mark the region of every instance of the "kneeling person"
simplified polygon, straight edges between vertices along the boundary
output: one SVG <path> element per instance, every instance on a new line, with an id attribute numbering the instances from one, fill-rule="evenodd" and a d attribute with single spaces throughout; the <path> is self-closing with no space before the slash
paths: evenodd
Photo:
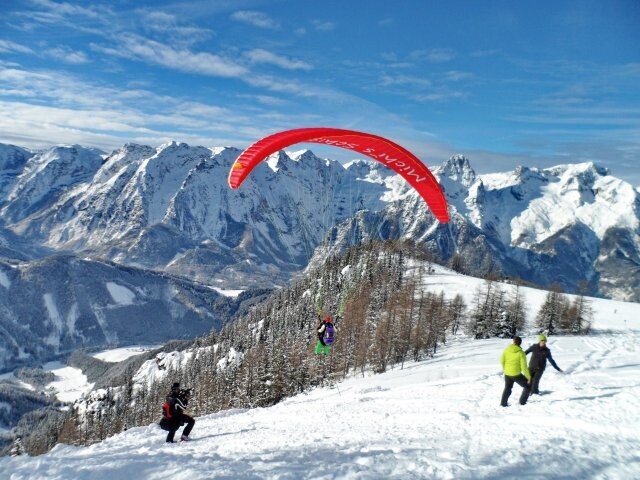
<path id="1" fill-rule="evenodd" d="M 186 424 L 181 436 L 181 441 L 188 441 L 190 433 L 196 421 L 190 416 L 185 414 L 183 410 L 186 410 L 191 393 L 191 389 L 181 390 L 179 383 L 174 383 L 165 403 L 164 415 L 167 420 L 168 433 L 166 438 L 166 442 L 173 443 L 175 433 L 182 425 Z"/>

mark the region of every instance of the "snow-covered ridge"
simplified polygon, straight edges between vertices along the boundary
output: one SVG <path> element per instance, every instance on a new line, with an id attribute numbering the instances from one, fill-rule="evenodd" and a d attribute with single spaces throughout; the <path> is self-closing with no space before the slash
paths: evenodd
<path id="1" fill-rule="evenodd" d="M 592 162 L 574 165 L 565 165 L 543 170 L 542 175 L 546 182 L 540 185 L 540 197 L 531 200 L 527 209 L 522 212 L 511 220 L 511 244 L 518 242 L 527 246 L 542 242 L 565 227 L 578 221 L 587 226 L 602 240 L 608 229 L 613 227 L 637 230 L 640 224 L 635 207 L 638 200 L 638 196 L 631 185 L 609 175 L 607 171 L 596 166 Z"/>

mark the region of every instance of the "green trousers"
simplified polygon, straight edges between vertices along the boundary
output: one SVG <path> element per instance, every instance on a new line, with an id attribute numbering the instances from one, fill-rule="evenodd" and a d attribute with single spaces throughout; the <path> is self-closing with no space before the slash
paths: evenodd
<path id="1" fill-rule="evenodd" d="M 318 354 L 322 354 L 326 355 L 329 354 L 330 350 L 330 346 L 328 345 L 322 345 L 322 344 L 319 340 L 318 342 L 315 349 L 315 353 Z"/>

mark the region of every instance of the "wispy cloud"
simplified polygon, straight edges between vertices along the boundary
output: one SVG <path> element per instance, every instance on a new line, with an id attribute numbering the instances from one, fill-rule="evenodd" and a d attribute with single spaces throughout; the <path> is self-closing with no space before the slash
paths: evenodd
<path id="1" fill-rule="evenodd" d="M 483 50 L 475 51 L 470 54 L 472 57 L 476 57 L 480 58 L 499 55 L 502 54 L 502 51 L 497 49 L 489 49 L 487 50 Z"/>
<path id="2" fill-rule="evenodd" d="M 457 82 L 470 79 L 474 76 L 472 73 L 453 70 L 445 72 L 443 77 L 445 81 Z"/>
<path id="3" fill-rule="evenodd" d="M 390 75 L 386 74 L 381 77 L 381 82 L 383 86 L 415 86 L 428 87 L 432 85 L 432 82 L 428 79 L 419 76 L 401 75 Z"/>
<path id="4" fill-rule="evenodd" d="M 409 59 L 413 61 L 426 61 L 434 63 L 443 63 L 448 62 L 452 60 L 456 57 L 456 53 L 453 49 L 447 48 L 435 48 L 428 50 L 418 50 L 412 51 L 409 55 Z"/>
<path id="5" fill-rule="evenodd" d="M 243 10 L 232 13 L 231 17 L 233 20 L 254 26 L 259 28 L 270 29 L 276 29 L 280 27 L 279 23 L 264 12 Z"/>
<path id="6" fill-rule="evenodd" d="M 98 5 L 83 6 L 66 2 L 57 2 L 50 0 L 31 0 L 31 3 L 36 6 L 40 7 L 51 13 L 51 15 L 58 16 L 58 18 L 65 16 L 82 16 L 88 18 L 98 18 L 104 15 L 105 12 L 111 12 L 111 9 L 107 7 Z"/>
<path id="7" fill-rule="evenodd" d="M 204 52 L 194 52 L 186 48 L 176 49 L 168 45 L 136 35 L 120 35 L 120 44 L 117 48 L 103 46 L 91 43 L 91 48 L 100 52 L 118 57 L 133 59 L 185 72 L 222 77 L 238 77 L 248 73 L 247 68 L 234 61 L 215 54 Z"/>
<path id="8" fill-rule="evenodd" d="M 318 20 L 314 20 L 313 19 L 312 24 L 315 30 L 324 32 L 333 30 L 336 28 L 336 24 L 334 22 L 328 21 Z"/>
<path id="9" fill-rule="evenodd" d="M 595 128 L 610 127 L 635 127 L 640 129 L 640 109 L 636 108 L 609 108 L 605 107 L 583 108 L 572 108 L 565 104 L 561 109 L 558 105 L 544 112 L 534 111 L 517 115 L 511 115 L 506 118 L 510 121 L 517 121 L 517 122 L 553 125 L 571 125 L 583 127 L 591 126 Z M 591 136 L 592 132 L 583 132 Z"/>
<path id="10" fill-rule="evenodd" d="M 28 0 L 33 7 L 26 11 L 16 13 L 17 17 L 24 19 L 24 24 L 18 27 L 27 31 L 35 29 L 38 24 L 48 24 L 57 27 L 65 26 L 68 28 L 81 31 L 89 31 L 99 35 L 101 31 L 100 26 L 108 24 L 114 20 L 117 16 L 110 6 L 100 5 L 81 5 L 64 2 L 57 2 L 50 0 Z"/>
<path id="11" fill-rule="evenodd" d="M 228 144 L 232 138 L 242 142 L 247 135 L 256 135 L 254 122 L 255 111 L 248 110 L 243 115 L 241 106 L 235 105 L 233 109 L 169 96 L 161 96 L 146 90 L 126 90 L 83 81 L 69 75 L 47 71 L 39 71 L 11 68 L 0 68 L 0 112 L 0 141 L 18 143 L 28 146 L 37 146 L 55 143 L 82 143 L 108 149 L 113 148 L 127 141 L 142 141 L 157 144 L 172 138 L 204 144 Z"/>
<path id="12" fill-rule="evenodd" d="M 294 111 L 278 112 L 278 107 L 289 105 L 287 101 L 268 95 L 237 95 L 232 102 L 233 108 L 157 94 L 141 88 L 124 89 L 82 80 L 72 75 L 58 72 L 6 67 L 0 69 L 0 142 L 18 143 L 27 146 L 38 146 L 56 143 L 80 143 L 107 149 L 114 148 L 128 141 L 157 144 L 173 139 L 206 145 L 232 145 L 242 146 L 269 131 L 280 128 L 290 128 L 302 121 L 318 124 L 327 123 L 323 113 L 312 109 L 313 115 Z M 316 103 L 329 103 L 337 101 L 344 105 L 355 105 L 353 111 L 363 112 L 373 108 L 358 99 L 330 89 L 310 86 L 266 76 L 250 76 L 250 84 L 270 90 L 306 98 Z M 375 117 L 384 118 L 380 111 Z"/>
<path id="13" fill-rule="evenodd" d="M 34 53 L 32 49 L 28 47 L 11 41 L 5 40 L 0 39 L 0 52 L 13 53 L 21 53 L 30 54 Z"/>
<path id="14" fill-rule="evenodd" d="M 144 20 L 143 26 L 147 31 L 170 38 L 174 44 L 179 44 L 183 46 L 189 46 L 214 36 L 215 32 L 211 29 L 198 27 L 184 22 L 184 19 L 176 15 L 161 11 L 155 10 L 140 10 L 139 13 Z"/>
<path id="15" fill-rule="evenodd" d="M 66 47 L 61 46 L 57 47 L 51 48 L 44 50 L 45 54 L 50 57 L 65 63 L 74 64 L 84 64 L 89 62 L 87 55 L 81 51 L 75 51 Z"/>
<path id="16" fill-rule="evenodd" d="M 447 88 L 442 88 L 433 91 L 421 94 L 415 95 L 413 98 L 418 101 L 423 102 L 443 102 L 457 99 L 461 99 L 467 97 L 468 93 L 460 91 L 445 89 Z"/>
<path id="17" fill-rule="evenodd" d="M 243 99 L 247 99 L 251 101 L 251 103 L 258 103 L 269 107 L 280 106 L 286 105 L 288 102 L 281 98 L 276 97 L 269 95 L 256 95 L 240 94 L 236 97 Z"/>
<path id="18" fill-rule="evenodd" d="M 263 49 L 254 49 L 245 53 L 245 55 L 253 64 L 271 64 L 289 70 L 311 70 L 314 68 L 309 64 L 299 60 L 293 60 L 287 57 L 280 55 L 278 55 Z"/>
<path id="19" fill-rule="evenodd" d="M 88 63 L 89 59 L 84 52 L 71 49 L 65 46 L 48 47 L 46 44 L 42 44 L 41 48 L 35 50 L 29 47 L 10 41 L 0 40 L 0 52 L 32 55 L 40 57 L 48 57 L 69 64 L 81 64 Z"/>

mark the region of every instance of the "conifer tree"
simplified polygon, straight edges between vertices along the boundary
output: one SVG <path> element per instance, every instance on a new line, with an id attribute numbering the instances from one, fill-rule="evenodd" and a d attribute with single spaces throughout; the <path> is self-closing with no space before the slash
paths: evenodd
<path id="1" fill-rule="evenodd" d="M 464 324 L 465 312 L 467 307 L 461 294 L 457 294 L 447 305 L 446 314 L 448 318 L 448 323 L 450 326 L 452 335 L 456 335 L 460 327 Z"/>
<path id="2" fill-rule="evenodd" d="M 513 289 L 499 317 L 497 332 L 497 336 L 503 338 L 512 338 L 524 328 L 526 317 L 526 308 L 524 296 L 522 294 L 519 284 L 516 284 Z"/>
<path id="3" fill-rule="evenodd" d="M 535 324 L 539 331 L 544 331 L 551 335 L 555 334 L 561 322 L 562 316 L 566 312 L 567 302 L 566 298 L 561 292 L 561 288 L 558 284 L 554 284 L 546 295 L 545 300 L 536 317 Z"/>

